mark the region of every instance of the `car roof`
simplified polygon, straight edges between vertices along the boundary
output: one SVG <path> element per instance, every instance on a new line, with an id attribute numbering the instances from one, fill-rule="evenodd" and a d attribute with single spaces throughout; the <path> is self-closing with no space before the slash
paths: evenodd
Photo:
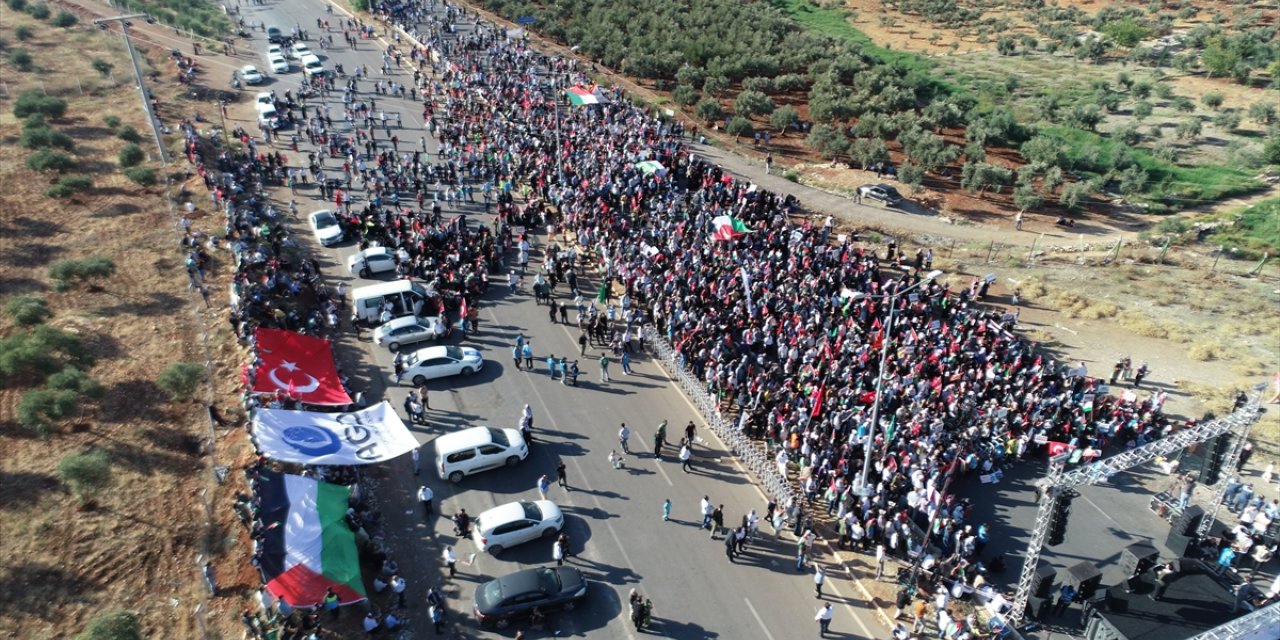
<path id="1" fill-rule="evenodd" d="M 419 361 L 431 358 L 446 356 L 448 346 L 442 345 L 434 345 L 418 349 L 414 354 Z"/>
<path id="2" fill-rule="evenodd" d="M 524 504 L 530 501 L 516 501 L 494 507 L 483 512 L 478 516 L 483 522 L 488 523 L 492 521 L 500 523 L 514 521 L 525 517 L 525 509 Z"/>
<path id="3" fill-rule="evenodd" d="M 418 324 L 431 325 L 431 318 L 420 318 L 410 315 L 394 318 L 381 326 L 385 329 L 395 329 L 410 325 Z"/>
<path id="4" fill-rule="evenodd" d="M 256 71 L 256 66 L 251 64 L 250 64 L 242 66 L 242 70 L 249 71 L 247 70 L 252 70 Z"/>
<path id="5" fill-rule="evenodd" d="M 491 443 L 492 439 L 490 427 L 479 426 L 445 434 L 435 438 L 435 448 L 438 453 L 447 453 L 455 449 Z"/>
<path id="6" fill-rule="evenodd" d="M 535 567 L 508 574 L 497 579 L 501 586 L 504 597 L 519 593 L 541 592 L 538 577 L 540 573 L 550 569 Z"/>
<path id="7" fill-rule="evenodd" d="M 360 255 L 366 256 L 375 255 L 388 255 L 393 252 L 388 247 L 380 246 L 373 246 L 375 247 L 370 247 L 361 251 Z"/>
<path id="8" fill-rule="evenodd" d="M 406 279 L 398 279 L 390 281 L 374 284 L 356 288 L 351 291 L 351 299 L 354 301 L 362 298 L 380 296 L 411 290 L 414 284 L 413 281 Z"/>
<path id="9" fill-rule="evenodd" d="M 896 191 L 896 189 L 892 186 L 884 183 L 880 183 L 882 184 L 875 185 L 883 189 L 891 191 Z"/>

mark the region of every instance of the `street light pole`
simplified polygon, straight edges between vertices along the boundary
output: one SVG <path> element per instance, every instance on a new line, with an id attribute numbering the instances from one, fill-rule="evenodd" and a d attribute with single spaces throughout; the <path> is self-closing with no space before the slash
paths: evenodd
<path id="1" fill-rule="evenodd" d="M 872 413 L 872 418 L 864 448 L 865 453 L 858 491 L 860 496 L 872 496 L 874 492 L 868 483 L 874 441 L 878 424 L 886 371 L 888 348 L 896 315 L 896 309 L 899 297 L 924 284 L 931 282 L 943 274 L 940 270 L 933 270 L 921 280 L 892 294 L 872 297 L 888 298 L 890 306 L 890 313 L 882 338 L 879 372 L 876 384 Z M 855 298 L 869 297 L 864 294 Z"/>

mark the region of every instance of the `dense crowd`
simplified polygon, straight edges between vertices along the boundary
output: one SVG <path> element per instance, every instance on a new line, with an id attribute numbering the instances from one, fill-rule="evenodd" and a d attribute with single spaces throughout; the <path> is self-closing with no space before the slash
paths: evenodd
<path id="1" fill-rule="evenodd" d="M 1010 332 L 1018 313 L 982 306 L 989 282 L 926 278 L 933 254 L 860 244 L 853 234 L 832 238 L 832 220 L 817 224 L 801 216 L 797 200 L 736 179 L 692 153 L 682 124 L 630 103 L 620 89 L 595 88 L 579 62 L 540 54 L 496 26 L 483 23 L 458 35 L 459 10 L 426 1 L 375 5 L 375 15 L 413 35 L 384 51 L 384 67 L 405 69 L 413 84 L 377 79 L 358 66 L 353 75 L 302 88 L 279 103 L 318 149 L 295 169 L 243 130 L 234 131 L 244 151 L 210 150 L 187 122 L 188 156 L 227 222 L 221 238 L 189 237 L 193 283 L 200 285 L 206 247 L 229 247 L 236 259 L 231 324 L 246 342 L 259 325 L 325 336 L 341 329 L 345 295 L 320 283 L 318 265 L 298 253 L 283 224 L 297 209 L 278 210 L 262 195 L 264 187 L 318 185 L 348 237 L 367 247 L 375 243 L 395 249 L 398 275 L 430 283 L 439 312 L 476 307 L 494 273 L 515 289 L 534 249 L 528 229 L 547 230 L 543 268 L 534 277 L 550 291 L 567 282 L 581 325 L 595 342 L 628 343 L 637 322 L 650 321 L 749 436 L 767 443 L 784 469 L 798 466 L 803 504 L 784 505 L 799 532 L 809 526 L 819 504 L 835 517 L 842 545 L 905 558 L 924 543 L 917 532 L 928 531 L 943 556 L 926 560 L 926 573 L 973 580 L 991 531 L 970 516 L 971 501 L 946 490 L 950 476 L 997 473 L 1004 464 L 1063 445 L 1080 461 L 1159 438 L 1174 425 L 1160 412 L 1164 396 L 1110 395 L 1082 367 L 1056 363 Z M 377 102 L 389 96 L 421 100 L 427 127 L 422 137 L 392 126 Z M 713 220 L 722 215 L 740 220 L 750 232 L 728 240 L 716 239 Z M 601 310 L 580 295 L 577 281 L 590 271 L 599 277 Z M 462 208 L 481 203 L 498 214 L 492 227 L 468 222 Z M 562 97 L 569 87 L 582 87 L 602 102 L 573 108 Z M 866 496 L 857 491 L 865 447 L 872 447 L 873 468 Z M 278 396 L 250 401 L 290 408 L 290 398 Z M 338 26 L 368 36 L 371 27 L 348 20 Z M 870 424 L 878 394 L 880 425 Z M 341 97 L 332 107 L 307 101 Z M 879 353 L 887 346 L 883 380 Z M 428 153 L 427 135 L 439 144 Z"/>

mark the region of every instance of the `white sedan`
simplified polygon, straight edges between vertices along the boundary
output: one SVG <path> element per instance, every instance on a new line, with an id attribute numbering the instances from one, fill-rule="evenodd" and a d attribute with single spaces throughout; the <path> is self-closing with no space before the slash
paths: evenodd
<path id="1" fill-rule="evenodd" d="M 269 105 L 274 107 L 274 98 L 271 92 L 258 92 L 255 99 L 257 105 Z M 260 109 L 263 107 L 257 107 Z"/>
<path id="2" fill-rule="evenodd" d="M 393 353 L 398 352 L 402 346 L 419 342 L 438 339 L 447 333 L 448 327 L 440 316 L 420 318 L 411 315 L 396 318 L 376 328 L 373 334 L 375 344 L 384 346 Z"/>
<path id="3" fill-rule="evenodd" d="M 261 84 L 264 79 L 262 75 L 254 65 L 244 65 L 241 70 L 241 77 L 246 84 L 253 85 Z"/>
<path id="4" fill-rule="evenodd" d="M 300 59 L 308 55 L 313 55 L 307 44 L 299 42 L 294 44 L 291 49 L 292 57 Z"/>
<path id="5" fill-rule="evenodd" d="M 283 56 L 279 55 L 274 55 L 269 57 L 269 63 L 273 72 L 278 74 L 283 73 L 288 73 L 290 70 L 290 66 Z"/>
<path id="6" fill-rule="evenodd" d="M 485 511 L 476 518 L 472 530 L 473 540 L 479 549 L 496 556 L 506 548 L 541 538 L 553 539 L 564 525 L 564 518 L 560 509 L 554 502 L 547 500 L 513 502 L 501 505 Z"/>
<path id="7" fill-rule="evenodd" d="M 468 376 L 482 369 L 484 362 L 479 351 L 473 348 L 449 345 L 427 347 L 407 355 L 404 360 L 404 370 L 400 377 L 401 380 L 410 380 L 415 387 L 421 387 L 427 380 L 454 375 Z"/>
<path id="8" fill-rule="evenodd" d="M 331 246 L 339 243 L 343 240 L 344 234 L 337 220 L 332 211 L 324 209 L 313 212 L 309 216 L 309 223 L 318 242 L 323 246 Z"/>
<path id="9" fill-rule="evenodd" d="M 372 274 L 390 271 L 394 271 L 396 267 L 395 254 L 388 248 L 375 246 L 356 253 L 348 258 L 347 263 L 349 273 L 363 277 L 367 277 Z"/>

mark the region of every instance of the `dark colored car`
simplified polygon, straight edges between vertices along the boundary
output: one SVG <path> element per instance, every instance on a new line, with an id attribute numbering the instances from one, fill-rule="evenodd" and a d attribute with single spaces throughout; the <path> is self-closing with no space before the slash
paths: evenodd
<path id="1" fill-rule="evenodd" d="M 282 31 L 276 27 L 268 27 L 266 32 L 269 43 L 281 43 L 284 38 Z"/>
<path id="2" fill-rule="evenodd" d="M 512 620 L 529 616 L 535 607 L 542 611 L 557 608 L 567 611 L 572 610 L 578 601 L 586 596 L 587 584 L 581 572 L 573 567 L 540 567 L 515 572 L 490 581 L 479 586 L 475 594 L 474 612 L 478 621 L 483 625 L 493 625 L 504 629 Z"/>

